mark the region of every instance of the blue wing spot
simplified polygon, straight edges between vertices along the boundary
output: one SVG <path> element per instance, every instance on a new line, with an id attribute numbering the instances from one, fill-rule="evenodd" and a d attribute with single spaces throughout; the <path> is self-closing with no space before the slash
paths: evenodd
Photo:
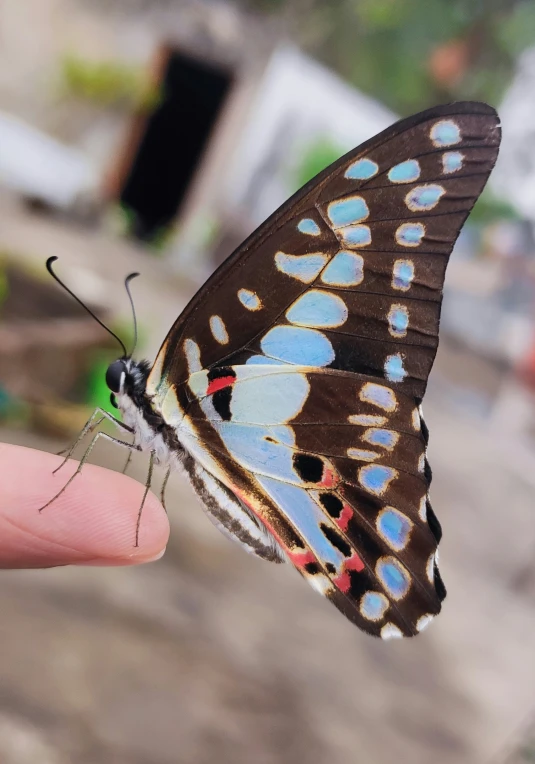
<path id="1" fill-rule="evenodd" d="M 407 247 L 418 247 L 421 243 L 422 238 L 425 234 L 425 226 L 421 223 L 405 223 L 400 225 L 396 231 L 395 237 L 398 244 Z"/>
<path id="2" fill-rule="evenodd" d="M 310 495 L 306 489 L 268 477 L 258 477 L 257 481 L 278 506 L 285 517 L 297 528 L 305 543 L 313 552 L 316 557 L 324 562 L 330 562 L 338 569 L 342 567 L 346 557 L 327 538 L 321 530 L 321 525 L 325 524 L 326 516 L 323 511 Z"/>
<path id="3" fill-rule="evenodd" d="M 356 225 L 339 229 L 342 237 L 343 243 L 349 246 L 362 247 L 371 244 L 372 239 L 370 226 L 364 225 Z"/>
<path id="4" fill-rule="evenodd" d="M 444 153 L 442 158 L 443 170 L 444 174 L 451 174 L 456 172 L 463 168 L 464 156 L 461 152 L 453 151 Z"/>
<path id="5" fill-rule="evenodd" d="M 405 200 L 408 208 L 412 211 L 428 211 L 433 209 L 437 205 L 441 198 L 445 193 L 444 187 L 434 184 L 425 184 L 427 185 L 418 186 L 414 188 L 406 195 Z"/>
<path id="6" fill-rule="evenodd" d="M 363 385 L 359 396 L 361 401 L 370 403 L 386 411 L 391 412 L 395 411 L 397 407 L 397 398 L 392 390 L 384 386 L 368 382 Z"/>
<path id="7" fill-rule="evenodd" d="M 240 289 L 238 292 L 238 298 L 244 307 L 245 307 L 249 310 L 254 311 L 258 310 L 262 307 L 262 303 L 257 294 L 249 290 L 245 289 Z"/>
<path id="8" fill-rule="evenodd" d="M 289 426 L 285 425 L 274 425 L 270 427 L 270 433 L 281 443 L 291 447 L 295 447 L 295 434 L 293 428 Z"/>
<path id="9" fill-rule="evenodd" d="M 382 538 L 388 543 L 390 547 L 396 551 L 402 551 L 406 546 L 409 540 L 410 534 L 413 524 L 403 513 L 392 507 L 387 507 L 379 513 L 376 523 L 378 531 Z"/>
<path id="10" fill-rule="evenodd" d="M 299 221 L 297 226 L 298 230 L 302 233 L 310 235 L 317 236 L 321 234 L 321 231 L 317 223 L 313 219 L 309 218 L 304 218 Z"/>
<path id="11" fill-rule="evenodd" d="M 377 174 L 379 168 L 376 162 L 366 158 L 362 158 L 354 162 L 346 168 L 345 176 L 347 179 L 358 180 L 365 180 L 370 178 Z"/>
<path id="12" fill-rule="evenodd" d="M 398 260 L 394 263 L 393 272 L 392 287 L 397 290 L 406 291 L 409 289 L 414 278 L 414 265 L 412 261 L 408 260 Z"/>
<path id="13" fill-rule="evenodd" d="M 220 344 L 228 344 L 229 340 L 229 337 L 224 323 L 220 316 L 216 315 L 211 316 L 209 321 L 212 334 L 214 338 Z"/>
<path id="14" fill-rule="evenodd" d="M 442 147 L 454 145 L 461 141 L 461 135 L 459 127 L 453 120 L 441 120 L 434 125 L 431 129 L 430 134 L 431 139 L 434 145 L 438 147 Z"/>
<path id="15" fill-rule="evenodd" d="M 398 473 L 394 468 L 381 465 L 367 465 L 360 468 L 358 475 L 359 480 L 364 489 L 375 495 L 383 495 L 392 480 L 397 477 Z"/>
<path id="16" fill-rule="evenodd" d="M 335 353 L 332 345 L 324 334 L 314 329 L 288 326 L 274 326 L 261 340 L 261 349 L 267 355 L 289 363 L 315 367 L 321 367 L 329 365 L 335 358 Z"/>
<path id="17" fill-rule="evenodd" d="M 275 442 L 269 427 L 260 425 L 251 425 L 229 422 L 222 422 L 212 421 L 214 426 L 231 456 L 241 467 L 258 474 L 273 476 L 290 483 L 296 484 L 300 482 L 299 478 L 293 468 L 293 450 L 282 443 Z"/>
<path id="18" fill-rule="evenodd" d="M 407 160 L 392 167 L 388 174 L 389 180 L 394 183 L 407 183 L 416 181 L 420 176 L 421 171 L 419 163 L 417 160 Z"/>
<path id="19" fill-rule="evenodd" d="M 407 333 L 409 321 L 409 314 L 406 306 L 395 304 L 391 306 L 388 316 L 389 326 L 389 333 L 393 336 L 397 338 L 405 337 Z"/>
<path id="20" fill-rule="evenodd" d="M 266 356 L 262 355 L 254 355 L 249 357 L 246 361 L 246 365 L 277 365 L 277 366 L 281 365 L 281 361 L 276 359 L 270 358 Z"/>
<path id="21" fill-rule="evenodd" d="M 249 378 L 240 379 L 233 385 L 230 409 L 232 422 L 239 422 L 249 424 L 283 424 L 294 418 L 301 410 L 308 396 L 310 387 L 305 374 L 292 372 L 290 367 L 286 366 L 288 373 L 267 374 Z"/>
<path id="22" fill-rule="evenodd" d="M 374 621 L 382 620 L 381 619 L 389 606 L 388 599 L 383 594 L 376 592 L 366 592 L 362 597 L 360 603 L 360 611 L 363 616 L 369 620 Z"/>
<path id="23" fill-rule="evenodd" d="M 364 433 L 363 437 L 369 444 L 382 447 L 389 451 L 393 449 L 399 440 L 399 433 L 385 429 L 373 428 L 368 430 Z"/>
<path id="24" fill-rule="evenodd" d="M 289 255 L 278 251 L 275 255 L 275 263 L 278 270 L 283 273 L 305 283 L 312 283 L 328 261 L 328 257 L 324 254 L 320 253 L 298 256 Z"/>
<path id="25" fill-rule="evenodd" d="M 392 382 L 402 382 L 408 374 L 403 365 L 403 360 L 400 353 L 387 356 L 384 366 L 385 375 L 388 380 Z"/>
<path id="26" fill-rule="evenodd" d="M 328 265 L 322 274 L 321 279 L 323 283 L 334 286 L 354 286 L 358 285 L 363 281 L 364 275 L 363 271 L 364 261 L 362 257 L 358 254 L 342 250 L 338 252 Z"/>
<path id="27" fill-rule="evenodd" d="M 348 310 L 343 300 L 338 296 L 325 291 L 309 290 L 299 298 L 286 312 L 287 320 L 300 326 L 322 328 L 331 328 L 338 327 L 344 324 L 348 316 Z"/>
<path id="28" fill-rule="evenodd" d="M 376 566 L 376 573 L 379 579 L 387 591 L 393 599 L 398 600 L 402 599 L 408 592 L 410 585 L 410 579 L 408 571 L 393 557 L 384 557 L 379 559 Z"/>
<path id="29" fill-rule="evenodd" d="M 364 199 L 359 196 L 354 196 L 332 202 L 328 206 L 327 214 L 334 229 L 354 224 L 366 219 L 369 215 L 369 209 Z"/>

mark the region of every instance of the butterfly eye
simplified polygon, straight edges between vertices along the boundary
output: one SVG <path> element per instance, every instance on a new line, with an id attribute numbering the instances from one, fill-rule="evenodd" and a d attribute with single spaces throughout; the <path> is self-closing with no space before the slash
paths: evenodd
<path id="1" fill-rule="evenodd" d="M 118 360 L 109 365 L 106 374 L 106 383 L 109 389 L 114 393 L 119 393 L 121 389 L 121 385 L 125 374 L 125 366 L 123 361 Z"/>
<path id="2" fill-rule="evenodd" d="M 118 403 L 117 405 L 116 397 L 114 393 L 111 393 L 110 396 L 110 401 L 111 405 L 115 408 L 118 408 Z"/>

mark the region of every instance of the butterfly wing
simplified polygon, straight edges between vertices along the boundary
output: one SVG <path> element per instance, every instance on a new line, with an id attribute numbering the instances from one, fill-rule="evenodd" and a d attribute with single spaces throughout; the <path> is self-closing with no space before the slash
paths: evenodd
<path id="1" fill-rule="evenodd" d="M 382 384 L 371 382 L 365 375 L 287 365 L 242 365 L 228 368 L 222 382 L 230 393 L 228 413 L 224 419 L 215 406 L 213 381 L 206 370 L 192 374 L 187 385 L 193 400 L 176 428 L 179 439 L 205 469 L 233 491 L 276 540 L 285 555 L 310 582 L 362 629 L 377 636 L 411 636 L 424 627 L 439 610 L 445 591 L 434 561 L 440 534 L 439 526 L 432 520 L 427 493 L 430 479 L 425 460 L 426 439 L 413 398 Z"/>
<path id="2" fill-rule="evenodd" d="M 365 631 L 385 637 L 415 634 L 438 612 L 445 592 L 434 561 L 441 530 L 426 497 L 431 475 L 425 458 L 426 430 L 418 411 L 436 351 L 443 282 L 448 258 L 463 223 L 486 182 L 499 150 L 500 132 L 496 112 L 483 104 L 461 103 L 433 109 L 400 122 L 336 162 L 288 201 L 222 265 L 193 299 L 167 336 L 148 379 L 147 393 L 192 457 L 265 528 L 301 573 Z"/>

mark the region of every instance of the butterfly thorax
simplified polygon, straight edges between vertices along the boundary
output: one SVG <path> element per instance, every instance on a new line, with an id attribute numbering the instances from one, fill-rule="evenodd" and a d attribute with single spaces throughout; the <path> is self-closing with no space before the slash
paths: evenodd
<path id="1" fill-rule="evenodd" d="M 107 377 L 108 385 L 112 391 L 112 400 L 120 411 L 124 422 L 132 431 L 135 445 L 144 451 L 153 453 L 155 462 L 161 466 L 175 468 L 182 462 L 183 449 L 177 439 L 174 430 L 166 425 L 161 415 L 153 406 L 150 398 L 146 393 L 146 383 L 150 368 L 148 361 L 136 361 L 131 358 L 122 358 L 109 367 Z"/>

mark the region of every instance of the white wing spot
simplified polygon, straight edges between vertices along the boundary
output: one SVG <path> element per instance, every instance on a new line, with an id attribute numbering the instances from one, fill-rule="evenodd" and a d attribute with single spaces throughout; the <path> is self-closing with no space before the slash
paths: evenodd
<path id="1" fill-rule="evenodd" d="M 434 575 L 435 557 L 434 553 L 429 556 L 426 568 L 426 573 L 429 581 L 433 584 L 434 582 Z"/>
<path id="2" fill-rule="evenodd" d="M 183 344 L 183 347 L 186 358 L 189 373 L 192 374 L 201 370 L 202 366 L 200 359 L 200 349 L 197 343 L 191 339 L 186 339 Z"/>
<path id="3" fill-rule="evenodd" d="M 370 462 L 375 460 L 381 456 L 381 454 L 377 452 L 369 450 L 360 449 L 352 448 L 348 448 L 347 453 L 348 457 L 357 460 Z"/>
<path id="4" fill-rule="evenodd" d="M 430 614 L 426 614 L 420 617 L 416 623 L 416 628 L 418 632 L 422 632 L 428 627 L 432 620 L 433 620 L 434 616 Z"/>
<path id="5" fill-rule="evenodd" d="M 381 638 L 385 640 L 396 638 L 402 638 L 403 634 L 398 627 L 391 623 L 387 623 L 381 630 Z"/>

